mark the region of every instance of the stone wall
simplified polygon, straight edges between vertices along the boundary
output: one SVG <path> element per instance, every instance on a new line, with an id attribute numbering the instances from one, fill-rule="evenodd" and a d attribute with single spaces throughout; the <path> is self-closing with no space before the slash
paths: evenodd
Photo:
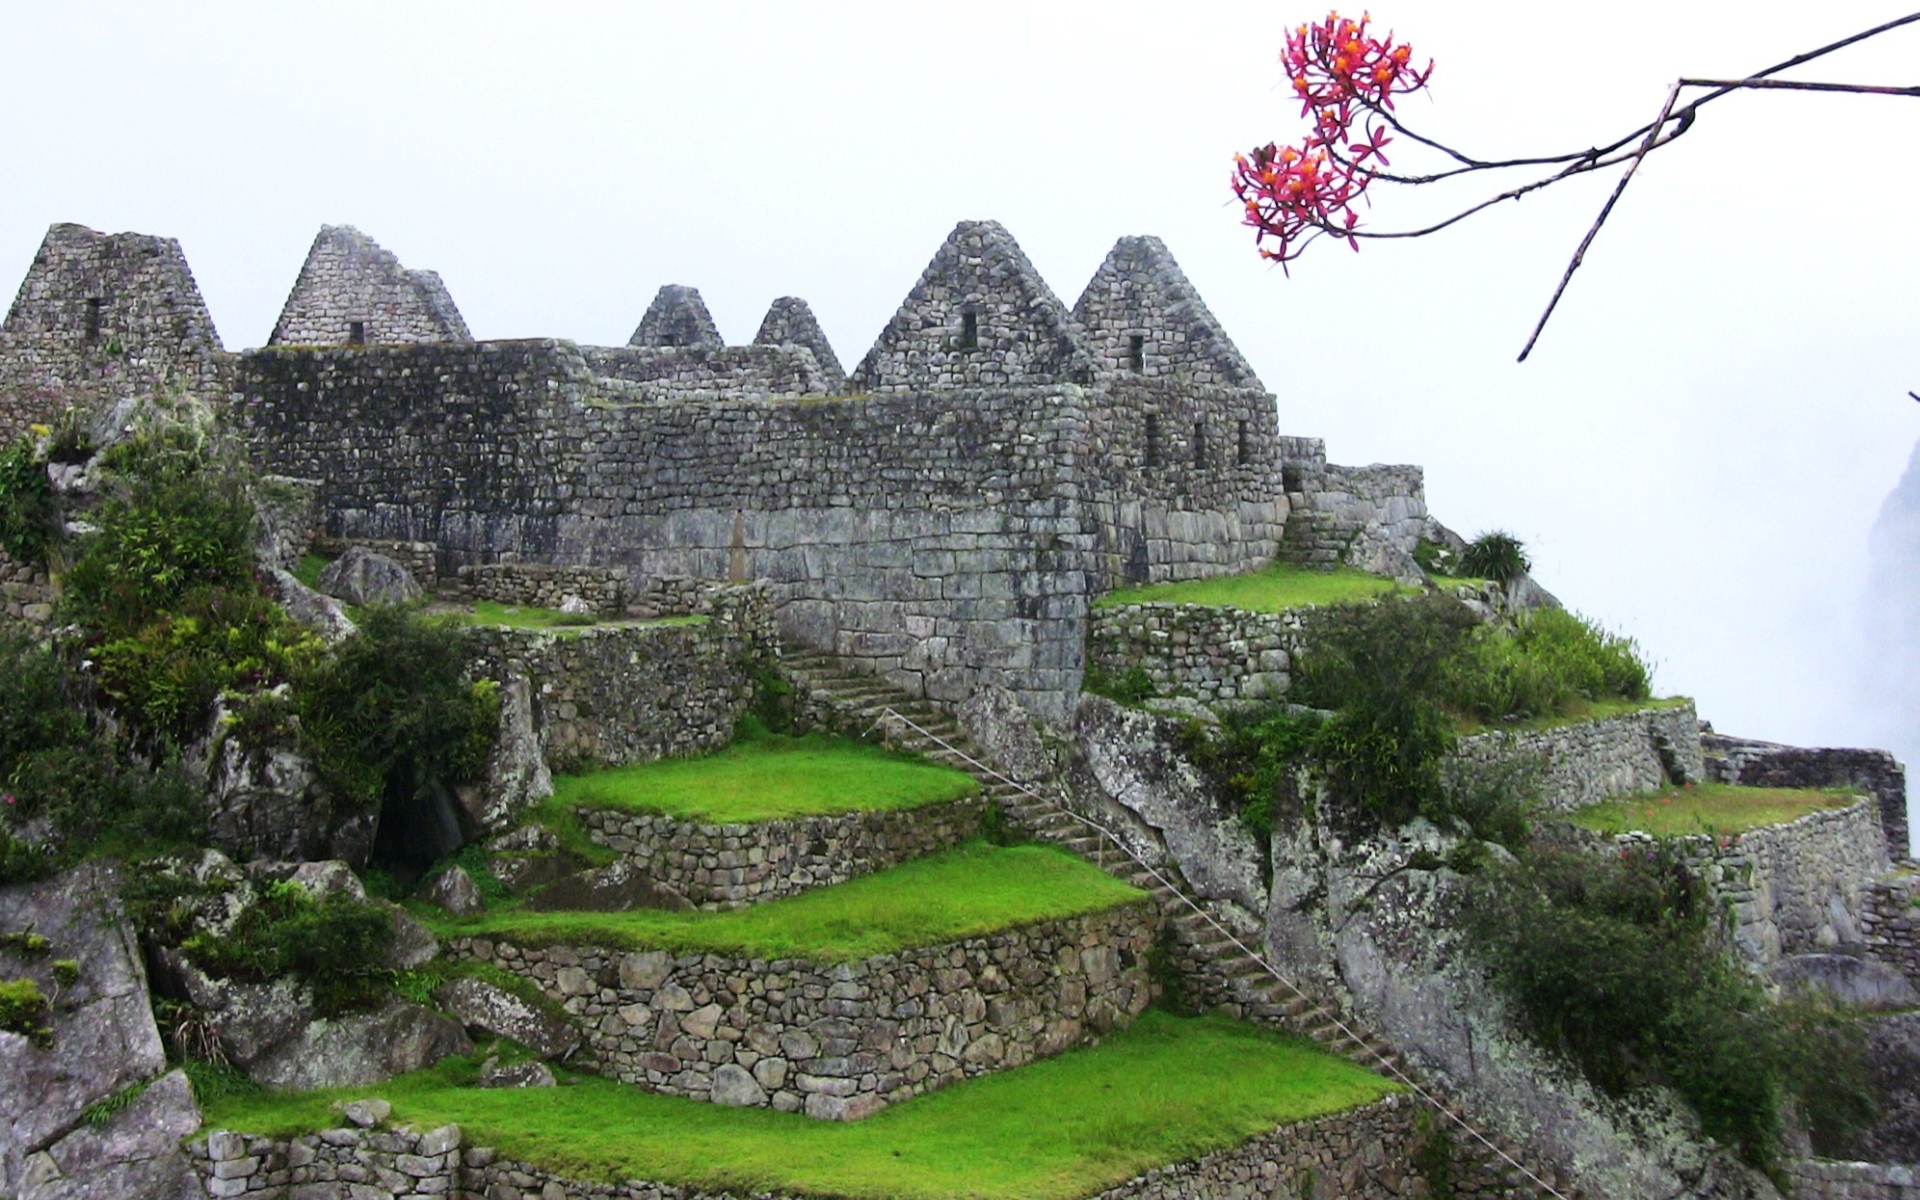
<path id="1" fill-rule="evenodd" d="M 1734 916 L 1734 944 L 1748 962 L 1765 967 L 1788 955 L 1819 952 L 1862 943 L 1865 935 L 1860 918 L 1869 889 L 1890 869 L 1874 801 L 1869 798 L 1843 808 L 1814 812 L 1789 823 L 1760 827 L 1732 836 L 1700 835 L 1666 839 Z M 1625 834 L 1614 839 L 1621 846 L 1652 845 L 1657 840 L 1642 834 Z"/>
<path id="2" fill-rule="evenodd" d="M 1265 390 L 1255 373 L 1226 334 L 1159 238 L 1137 235 L 1119 239 L 1075 303 L 1071 316 L 1079 327 L 1079 337 L 1100 375 L 1194 385 Z"/>
<path id="3" fill-rule="evenodd" d="M 988 675 L 1028 697 L 1040 712 L 1061 711 L 1080 678 L 1090 542 L 1075 476 L 1088 433 L 1087 395 L 1074 387 L 928 398 L 899 394 L 798 404 L 782 401 L 616 403 L 575 347 L 550 341 L 344 350 L 271 348 L 242 358 L 235 421 L 264 469 L 327 481 L 322 499 L 327 534 L 348 540 L 393 539 L 437 544 L 443 568 L 502 559 L 622 567 L 635 577 L 765 578 L 786 635 L 838 654 L 914 694 L 957 703 Z"/>
<path id="4" fill-rule="evenodd" d="M 321 226 L 269 339 L 269 345 L 316 345 L 422 343 L 472 340 L 468 328 L 436 272 L 405 269 L 394 255 L 352 226 Z"/>
<path id="5" fill-rule="evenodd" d="M 321 534 L 312 539 L 310 546 L 313 553 L 329 559 L 338 558 L 349 549 L 356 546 L 392 559 L 405 568 L 414 581 L 427 591 L 435 591 L 441 578 L 438 547 L 429 542 L 398 539 L 363 537 L 343 538 Z"/>
<path id="6" fill-rule="evenodd" d="M 560 946 L 537 949 L 488 938 L 449 938 L 443 952 L 454 961 L 480 961 L 530 979 L 577 1019 L 600 1072 L 655 1091 L 726 1104 L 802 1111 L 818 1119 L 859 1119 L 890 1104 L 964 1078 L 1022 1065 L 1130 1023 L 1150 1001 L 1148 957 L 1156 933 L 1152 905 L 1140 902 L 1086 915 L 838 965 Z"/>
<path id="7" fill-rule="evenodd" d="M 1416 582 L 1421 576 L 1412 555 L 1428 524 L 1422 468 L 1404 465 L 1340 466 L 1327 463 L 1323 441 L 1312 438 L 1280 438 L 1283 484 L 1290 512 L 1280 555 L 1290 562 L 1326 570 L 1342 565 Z"/>
<path id="8" fill-rule="evenodd" d="M 755 345 L 731 347 L 582 347 L 582 351 L 594 373 L 635 385 L 633 398 L 648 401 L 821 397 L 839 391 L 840 380 L 823 369 L 808 348 L 797 345 Z"/>
<path id="9" fill-rule="evenodd" d="M 55 596 L 50 579 L 44 567 L 15 562 L 0 549 L 0 622 L 12 621 L 44 626 L 50 622 Z"/>
<path id="10" fill-rule="evenodd" d="M 1188 696 L 1209 704 L 1221 700 L 1265 700 L 1282 698 L 1290 687 L 1291 654 L 1297 650 L 1299 622 L 1297 615 L 1256 613 L 1236 608 L 1155 603 L 1093 608 L 1090 617 L 1088 670 L 1118 681 L 1136 669 L 1144 671 L 1158 697 Z"/>
<path id="11" fill-rule="evenodd" d="M 1098 570 L 1093 589 L 1204 578 L 1250 570 L 1266 565 L 1279 553 L 1290 510 L 1280 490 L 1275 407 L 1271 397 L 1255 389 L 1180 385 L 1121 377 L 1106 380 L 1089 410 L 1089 438 L 1083 449 L 1092 478 L 1087 483 Z"/>
<path id="12" fill-rule="evenodd" d="M 516 563 L 491 563 L 465 566 L 458 569 L 459 590 L 466 598 L 507 604 L 557 609 L 570 597 L 584 601 L 595 614 L 609 619 L 626 615 L 628 604 L 627 574 L 615 568 Z"/>
<path id="13" fill-rule="evenodd" d="M 1880 818 L 1891 854 L 1898 859 L 1911 855 L 1904 767 L 1887 751 L 1870 749 L 1801 748 L 1707 732 L 1702 738 L 1710 777 L 1716 781 L 1762 787 L 1843 787 L 1860 789 L 1878 799 Z"/>
<path id="14" fill-rule="evenodd" d="M 485 1146 L 462 1148 L 463 1136 L 457 1125 L 426 1132 L 345 1127 L 281 1141 L 217 1131 L 193 1145 L 195 1167 L 213 1197 L 236 1196 L 292 1186 L 316 1189 L 298 1194 L 305 1200 L 379 1200 L 418 1195 L 468 1195 L 495 1200 L 551 1200 L 559 1196 L 600 1200 L 746 1200 L 745 1195 L 638 1180 L 617 1184 L 580 1181 L 529 1163 L 504 1159 Z M 1222 1152 L 1156 1169 L 1095 1194 L 1088 1200 L 1244 1200 L 1248 1197 L 1340 1197 L 1344 1200 L 1396 1200 L 1428 1194 L 1410 1165 L 1423 1142 L 1413 1100 L 1392 1095 L 1367 1106 L 1279 1127 Z M 1456 1160 L 1452 1176 L 1460 1195 L 1499 1195 L 1504 1189 L 1490 1171 Z M 1868 1200 L 1915 1200 L 1904 1193 L 1859 1193 Z M 754 1192 L 754 1200 L 795 1200 L 785 1193 Z"/>
<path id="15" fill-rule="evenodd" d="M 52 424 L 68 407 L 91 419 L 125 400 L 176 391 L 211 397 L 224 389 L 227 360 L 194 278 L 176 240 L 133 234 L 104 235 L 80 225 L 58 223 L 49 229 L 0 331 L 0 443 L 9 442 L 34 423 Z"/>
<path id="16" fill-rule="evenodd" d="M 1860 916 L 1862 940 L 1873 957 L 1901 971 L 1916 987 L 1920 987 L 1920 873 L 1910 862 L 1902 872 L 1876 882 L 1866 889 Z"/>
<path id="17" fill-rule="evenodd" d="M 1701 782 L 1705 777 L 1694 706 L 1690 701 L 1671 707 L 1641 709 L 1618 716 L 1538 729 L 1497 731 L 1461 738 L 1455 756 L 1470 763 L 1515 762 L 1535 765 L 1543 804 L 1551 811 L 1563 812 L 1672 783 Z"/>
<path id="18" fill-rule="evenodd" d="M 1797 1159 L 1782 1161 L 1781 1169 L 1790 1186 L 1787 1194 L 1793 1200 L 1920 1200 L 1920 1168 L 1910 1165 L 1862 1163 L 1811 1159 Z"/>
<path id="19" fill-rule="evenodd" d="M 778 639 L 761 590 L 744 586 L 716 599 L 711 615 L 682 622 L 531 630 L 474 626 L 467 635 L 484 672 L 503 683 L 515 675 L 529 679 L 535 728 L 545 760 L 557 770 L 629 763 L 700 753 L 726 744 L 752 700 L 756 673 L 777 654 Z"/>
<path id="20" fill-rule="evenodd" d="M 669 887 L 702 909 L 734 908 L 839 883 L 950 847 L 979 834 L 986 800 L 974 797 L 912 808 L 727 825 L 685 822 L 664 815 L 580 808 L 580 821 L 591 839 L 614 850 L 653 883 Z"/>

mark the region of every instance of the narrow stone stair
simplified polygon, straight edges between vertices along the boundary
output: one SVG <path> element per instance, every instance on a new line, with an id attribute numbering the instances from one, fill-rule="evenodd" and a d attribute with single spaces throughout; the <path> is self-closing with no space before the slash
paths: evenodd
<path id="1" fill-rule="evenodd" d="M 1149 867 L 1134 858 L 1118 843 L 1074 815 L 1063 804 L 1003 778 L 951 714 L 874 677 L 848 668 L 831 654 L 801 648 L 787 651 L 781 664 L 809 717 L 849 733 L 882 740 L 972 775 L 1010 820 L 1038 840 L 1062 847 L 1151 894 L 1184 962 L 1186 977 L 1202 981 L 1202 1005 L 1309 1038 L 1325 1050 L 1373 1072 L 1412 1086 L 1473 1140 L 1494 1147 L 1507 1162 L 1495 1164 L 1508 1195 L 1533 1200 L 1583 1200 L 1560 1171 L 1542 1168 L 1517 1146 L 1477 1129 L 1449 1096 L 1419 1078 L 1390 1042 L 1332 1005 L 1317 1000 L 1274 972 L 1210 917 L 1174 864 Z"/>

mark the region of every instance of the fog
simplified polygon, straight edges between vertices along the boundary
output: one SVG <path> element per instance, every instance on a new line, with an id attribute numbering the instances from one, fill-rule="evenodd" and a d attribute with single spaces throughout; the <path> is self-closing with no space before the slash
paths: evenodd
<path id="1" fill-rule="evenodd" d="M 1512 361 L 1612 178 L 1583 179 L 1420 241 L 1316 248 L 1287 275 L 1257 260 L 1225 187 L 1232 152 L 1298 131 L 1274 61 L 1285 25 L 1321 14 L 1253 2 L 1022 4 L 975 0 L 963 4 L 399 5 L 14 5 L 1 12 L 0 278 L 21 278 L 47 224 L 61 220 L 179 237 L 229 349 L 262 343 L 320 223 L 354 223 L 413 266 L 440 270 L 475 334 L 623 342 L 661 283 L 700 286 L 725 335 L 745 342 L 776 295 L 807 297 L 848 366 L 858 360 L 956 219 L 1002 220 L 1069 304 L 1118 235 L 1161 235 L 1279 401 L 1282 432 L 1325 436 L 1334 461 L 1423 463 L 1433 512 L 1463 534 L 1504 526 L 1528 541 L 1540 579 L 1573 607 L 1641 640 L 1664 692 L 1690 694 L 1721 731 L 1804 744 L 1881 744 L 1920 754 L 1912 636 L 1914 540 L 1891 532 L 1871 601 L 1869 533 L 1920 432 L 1919 376 L 1908 328 L 1920 240 L 1911 217 L 1920 99 L 1759 93 L 1716 102 L 1681 142 L 1652 156 L 1598 241 L 1532 360 Z M 1500 0 L 1406 0 L 1374 14 L 1438 63 L 1430 94 L 1404 103 L 1420 128 L 1485 155 L 1569 149 L 1609 139 L 1652 117 L 1675 76 L 1737 76 L 1898 14 L 1859 2 L 1545 5 Z M 1800 78 L 1908 84 L 1920 32 L 1907 29 L 1796 72 Z M 1446 198 L 1383 195 L 1363 217 L 1382 228 L 1414 222 Z"/>

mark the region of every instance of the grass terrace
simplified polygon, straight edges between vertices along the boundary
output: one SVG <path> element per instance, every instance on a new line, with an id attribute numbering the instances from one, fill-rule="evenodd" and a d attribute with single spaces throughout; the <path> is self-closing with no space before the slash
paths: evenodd
<path id="1" fill-rule="evenodd" d="M 1393 592 L 1399 586 L 1390 579 L 1345 567 L 1327 573 L 1277 562 L 1261 570 L 1240 575 L 1116 590 L 1094 600 L 1094 608 L 1106 608 L 1145 603 L 1180 604 L 1237 608 L 1255 612 L 1278 613 L 1289 609 L 1363 601 Z"/>
<path id="2" fill-rule="evenodd" d="M 1788 823 L 1813 812 L 1849 806 L 1862 798 L 1858 793 L 1842 789 L 1758 788 L 1713 783 L 1662 789 L 1583 808 L 1570 814 L 1572 822 L 1608 836 L 1635 831 L 1658 836 L 1716 835 L 1738 833 L 1758 827 Z"/>
<path id="3" fill-rule="evenodd" d="M 490 936 L 534 946 L 564 944 L 707 953 L 747 959 L 801 959 L 818 962 L 849 962 L 915 947 L 938 945 L 1041 921 L 1077 916 L 1143 900 L 1145 893 L 1060 850 L 1036 845 L 997 847 L 978 840 L 837 886 L 726 912 L 639 910 L 614 913 L 568 911 L 538 912 L 502 905 L 465 921 L 420 911 L 440 936 Z"/>
<path id="4" fill-rule="evenodd" d="M 1600 700 L 1576 700 L 1563 712 L 1517 720 L 1488 721 L 1475 717 L 1462 716 L 1455 719 L 1455 731 L 1464 736 L 1499 731 L 1532 731 L 1570 726 L 1587 722 L 1603 720 L 1645 710 L 1657 710 L 1681 707 L 1692 702 L 1690 697 L 1670 697 L 1642 700 L 1614 698 Z"/>
<path id="5" fill-rule="evenodd" d="M 817 733 L 795 738 L 769 734 L 743 738 L 716 753 L 698 758 L 660 761 L 556 778 L 549 807 L 618 809 L 662 814 L 690 821 L 725 824 L 869 811 L 908 809 L 977 795 L 980 784 L 964 772 L 852 739 Z"/>
<path id="6" fill-rule="evenodd" d="M 1398 1089 L 1393 1084 L 1294 1039 L 1221 1018 L 1184 1019 L 1149 1010 L 1129 1029 L 1102 1042 L 1014 1070 L 949 1086 L 856 1123 L 817 1122 L 802 1115 L 716 1105 L 663 1096 L 592 1077 L 570 1077 L 557 1088 L 484 1090 L 468 1087 L 476 1059 L 457 1060 L 380 1085 L 291 1095 L 256 1093 L 214 1099 L 202 1106 L 208 1127 L 287 1137 L 336 1125 L 335 1102 L 376 1094 L 394 1105 L 393 1120 L 424 1129 L 457 1122 L 468 1141 L 576 1178 L 611 1182 L 639 1178 L 739 1194 L 773 1192 L 879 1200 L 1066 1200 L 1089 1195 L 1154 1167 L 1226 1149 L 1274 1127 L 1362 1105 Z"/>

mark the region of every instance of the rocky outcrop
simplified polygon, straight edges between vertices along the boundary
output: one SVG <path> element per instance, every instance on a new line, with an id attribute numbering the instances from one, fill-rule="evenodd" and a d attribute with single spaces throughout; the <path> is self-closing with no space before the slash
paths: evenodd
<path id="1" fill-rule="evenodd" d="M 472 1030 L 507 1038 L 548 1059 L 566 1059 L 580 1046 L 583 1037 L 571 1021 L 542 1009 L 499 987 L 473 977 L 451 980 L 434 991 L 435 1004 Z"/>
<path id="2" fill-rule="evenodd" d="M 321 592 L 356 606 L 409 603 L 420 598 L 424 592 L 405 567 L 393 559 L 356 545 L 350 548 L 323 570 L 317 582 Z"/>
<path id="3" fill-rule="evenodd" d="M 31 978 L 50 999 L 51 1041 L 39 1046 L 20 1034 L 0 1031 L 0 1194 L 24 1200 L 168 1200 L 197 1194 L 178 1140 L 198 1127 L 200 1117 L 182 1075 L 165 1073 L 165 1057 L 148 999 L 146 974 L 136 942 L 119 909 L 119 870 L 110 863 L 90 863 L 44 882 L 0 889 L 0 933 L 34 933 L 46 940 L 44 951 L 0 950 L 0 978 Z M 86 1119 L 91 1106 L 132 1099 L 97 1125 Z M 55 965 L 73 962 L 77 975 Z"/>
<path id="4" fill-rule="evenodd" d="M 474 827 L 487 833 L 497 833 L 510 828 L 521 813 L 552 794 L 552 779 L 537 730 L 530 681 L 524 673 L 508 672 L 499 690 L 501 705 L 497 735 L 489 756 L 483 781 L 477 790 L 463 791 L 460 798 Z"/>
<path id="5" fill-rule="evenodd" d="M 377 815 L 336 803 L 310 759 L 286 742 L 260 747 L 243 746 L 239 738 L 228 736 L 216 741 L 206 772 L 210 838 L 216 846 L 239 859 L 340 859 L 355 863 L 364 862 L 372 847 Z"/>
<path id="6" fill-rule="evenodd" d="M 355 633 L 357 628 L 334 598 L 308 587 L 287 570 L 273 566 L 262 573 L 262 585 L 268 597 L 282 606 L 293 619 L 312 628 L 328 643 L 338 642 Z"/>
<path id="7" fill-rule="evenodd" d="M 350 1014 L 307 1022 L 290 1038 L 272 1047 L 247 1066 L 249 1076 L 269 1090 L 289 1091 L 371 1084 L 431 1065 L 450 1055 L 469 1053 L 474 1047 L 458 1022 L 419 1006 L 395 1000 L 372 1012 Z"/>

